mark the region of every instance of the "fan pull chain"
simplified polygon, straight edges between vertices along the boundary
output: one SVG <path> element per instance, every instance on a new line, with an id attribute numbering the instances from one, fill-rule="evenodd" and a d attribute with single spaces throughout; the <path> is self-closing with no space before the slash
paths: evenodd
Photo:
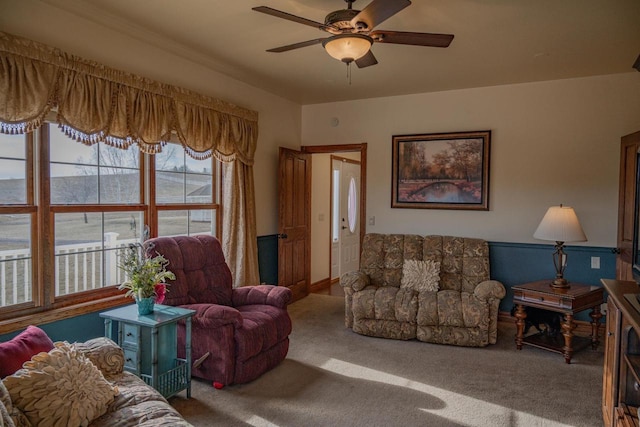
<path id="1" fill-rule="evenodd" d="M 350 86 L 351 84 L 351 67 L 350 69 L 351 62 L 348 62 L 347 65 L 347 80 L 349 84 Z"/>

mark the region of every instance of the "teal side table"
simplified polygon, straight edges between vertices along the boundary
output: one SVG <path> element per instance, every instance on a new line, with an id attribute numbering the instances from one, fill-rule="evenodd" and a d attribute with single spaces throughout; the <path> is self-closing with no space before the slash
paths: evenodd
<path id="1" fill-rule="evenodd" d="M 140 377 L 149 385 L 156 389 L 166 398 L 186 389 L 187 398 L 191 398 L 191 318 L 196 311 L 177 307 L 156 304 L 153 313 L 146 315 L 139 315 L 135 304 L 99 313 L 105 320 L 105 337 L 112 339 L 112 321 L 118 322 L 118 332 L 117 343 L 122 347 L 125 357 L 125 364 L 124 369 Z M 177 358 L 177 321 L 185 319 L 186 330 L 185 351 L 185 359 Z"/>

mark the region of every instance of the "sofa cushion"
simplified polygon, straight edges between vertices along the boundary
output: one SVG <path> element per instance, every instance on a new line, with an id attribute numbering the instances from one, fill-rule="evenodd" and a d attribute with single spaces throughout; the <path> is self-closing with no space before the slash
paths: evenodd
<path id="1" fill-rule="evenodd" d="M 489 309 L 488 305 L 473 295 L 465 292 L 446 291 L 442 291 L 437 293 L 437 303 L 438 325 L 473 328 L 488 323 L 489 315 Z"/>
<path id="2" fill-rule="evenodd" d="M 354 294 L 353 303 L 353 311 L 355 319 L 368 319 L 387 320 L 397 322 L 402 322 L 415 323 L 418 308 L 417 295 L 415 291 L 408 289 L 401 289 L 393 287 L 384 287 L 376 288 L 372 286 Z"/>
<path id="3" fill-rule="evenodd" d="M 10 394 L 13 404 L 23 412 L 32 424 L 76 426 L 86 426 L 93 420 L 104 414 L 118 392 L 118 388 L 113 386 L 105 380 L 102 374 L 95 365 L 70 343 L 58 342 L 50 352 L 37 354 L 29 361 L 24 363 L 23 368 L 3 380 Z"/>
<path id="4" fill-rule="evenodd" d="M 42 352 L 47 352 L 53 349 L 54 345 L 52 341 L 43 330 L 36 326 L 30 325 L 25 330 L 9 341 L 0 344 L 0 378 L 3 378 L 14 373 L 22 367 L 23 363 L 30 360 L 33 355 Z"/>
<path id="5" fill-rule="evenodd" d="M 157 391 L 145 383 L 142 379 L 129 372 L 125 371 L 113 377 L 113 381 L 119 390 L 119 394 L 109 406 L 106 413 L 92 422 L 90 427 L 140 427 L 144 426 L 155 427 L 168 427 L 191 426 Z"/>
<path id="6" fill-rule="evenodd" d="M 418 294 L 418 310 L 416 319 L 416 323 L 421 326 L 434 326 L 439 325 L 438 306 L 438 293 L 428 292 L 423 292 Z"/>
<path id="7" fill-rule="evenodd" d="M 431 260 L 415 260 L 409 259 L 404 261 L 403 268 L 403 273 L 401 283 L 401 288 L 406 289 L 412 289 L 418 292 L 424 291 L 431 292 L 436 292 L 439 288 L 439 284 L 440 262 L 436 262 Z"/>

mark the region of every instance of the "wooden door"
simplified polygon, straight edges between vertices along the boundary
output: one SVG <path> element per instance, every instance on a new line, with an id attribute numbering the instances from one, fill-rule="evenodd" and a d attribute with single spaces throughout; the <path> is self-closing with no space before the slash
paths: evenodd
<path id="1" fill-rule="evenodd" d="M 310 204 L 311 182 L 311 155 L 289 149 L 280 147 L 279 156 L 279 228 L 278 251 L 278 286 L 288 286 L 292 291 L 294 301 L 304 297 L 308 294 L 308 288 L 310 280 Z"/>
<path id="2" fill-rule="evenodd" d="M 617 247 L 619 251 L 616 261 L 616 278 L 619 280 L 632 280 L 633 248 L 635 216 L 636 180 L 637 155 L 640 148 L 640 132 L 636 132 L 622 137 L 621 142 L 620 172 L 619 183 L 619 202 Z"/>

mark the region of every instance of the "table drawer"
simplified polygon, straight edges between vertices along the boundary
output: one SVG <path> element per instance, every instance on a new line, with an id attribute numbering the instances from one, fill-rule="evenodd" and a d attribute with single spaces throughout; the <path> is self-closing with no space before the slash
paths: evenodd
<path id="1" fill-rule="evenodd" d="M 128 348 L 123 348 L 124 356 L 124 369 L 137 374 L 138 368 L 138 358 L 139 354 L 137 350 Z"/>
<path id="2" fill-rule="evenodd" d="M 123 338 L 122 336 L 123 341 L 122 345 L 126 345 L 137 348 L 139 344 L 139 338 L 140 330 L 139 326 L 134 325 L 125 323 L 123 326 Z"/>
<path id="3" fill-rule="evenodd" d="M 514 296 L 514 302 L 521 301 L 527 303 L 534 303 L 538 305 L 544 305 L 549 307 L 562 308 L 571 308 L 571 302 L 566 300 L 562 296 L 558 295 L 545 294 L 543 295 L 537 292 L 530 292 L 526 290 L 518 291 Z"/>

